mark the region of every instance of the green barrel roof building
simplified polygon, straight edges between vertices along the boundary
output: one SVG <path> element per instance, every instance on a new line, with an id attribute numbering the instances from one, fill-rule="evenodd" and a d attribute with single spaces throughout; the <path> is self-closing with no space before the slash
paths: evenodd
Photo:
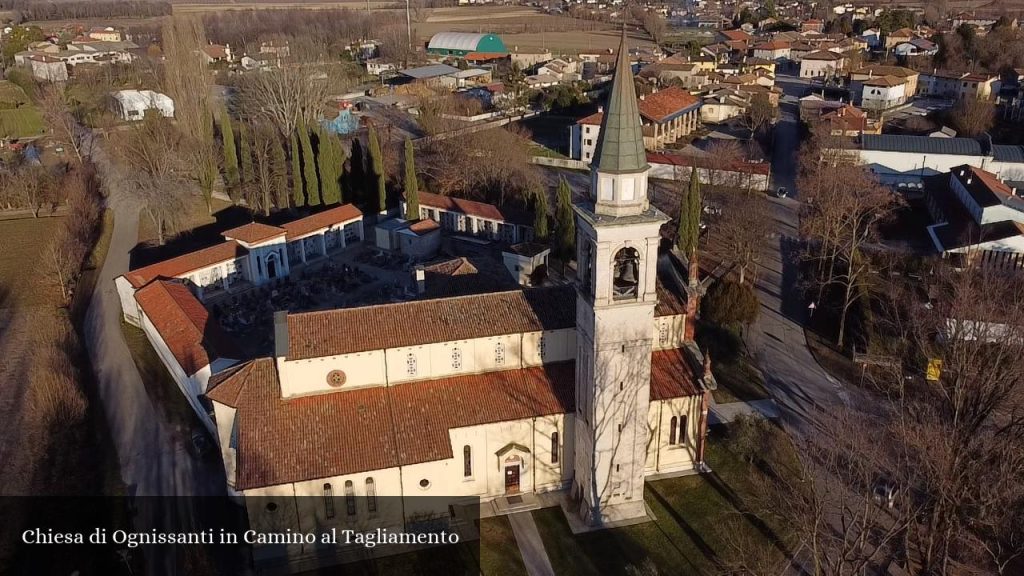
<path id="1" fill-rule="evenodd" d="M 443 32 L 434 35 L 428 43 L 427 52 L 431 54 L 457 56 L 462 57 L 472 52 L 508 54 L 508 50 L 500 37 L 494 34 L 450 32 Z"/>

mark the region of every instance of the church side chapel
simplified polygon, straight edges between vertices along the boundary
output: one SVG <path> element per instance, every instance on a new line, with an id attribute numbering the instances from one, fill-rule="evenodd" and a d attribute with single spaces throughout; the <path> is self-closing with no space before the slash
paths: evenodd
<path id="1" fill-rule="evenodd" d="M 649 172 L 624 31 L 612 88 L 591 170 L 590 197 L 576 205 L 578 274 L 576 284 L 303 313 L 277 312 L 274 321 L 274 355 L 233 366 L 212 378 L 207 396 L 211 400 L 229 488 L 233 494 L 276 502 L 249 512 L 252 523 L 271 522 L 276 513 L 297 529 L 328 527 L 372 529 L 386 523 L 382 508 L 404 500 L 406 522 L 412 514 L 410 496 L 476 497 L 499 513 L 524 495 L 554 494 L 575 523 L 596 528 L 646 519 L 644 479 L 692 473 L 702 466 L 712 375 L 693 339 L 697 297 L 695 269 L 686 280 L 659 265 L 660 229 L 670 218 L 651 205 L 646 192 Z M 308 507 L 285 516 L 289 506 Z"/>

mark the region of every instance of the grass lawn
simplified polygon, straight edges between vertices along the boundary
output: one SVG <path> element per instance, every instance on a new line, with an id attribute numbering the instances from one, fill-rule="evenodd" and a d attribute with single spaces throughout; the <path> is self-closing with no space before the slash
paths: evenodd
<path id="1" fill-rule="evenodd" d="M 197 196 L 191 206 L 190 212 L 175 230 L 166 230 L 167 240 L 169 240 L 176 234 L 188 231 L 201 226 L 215 223 L 217 213 L 234 205 L 232 203 L 214 198 L 212 202 L 212 213 L 208 212 L 205 201 Z M 140 244 L 155 244 L 157 239 L 157 229 L 149 215 L 143 211 L 139 217 L 139 235 L 138 240 Z"/>
<path id="2" fill-rule="evenodd" d="M 47 240 L 52 237 L 61 221 L 61 217 L 42 217 L 0 221 L 0 246 L 5 247 L 0 253 L 0 303 L 10 298 L 12 302 L 25 305 L 36 305 L 51 304 L 57 300 L 56 287 L 41 289 L 41 282 L 36 278 L 44 262 L 43 253 Z"/>
<path id="3" fill-rule="evenodd" d="M 113 212 L 105 209 L 100 225 L 100 232 L 95 244 L 83 267 L 82 273 L 75 288 L 74 298 L 71 305 L 72 316 L 77 320 L 83 318 L 89 303 L 110 245 L 114 222 Z"/>
<path id="4" fill-rule="evenodd" d="M 0 138 L 22 138 L 41 135 L 44 131 L 43 120 L 39 110 L 33 106 L 27 104 L 18 108 L 10 109 L 0 109 Z"/>
<path id="5" fill-rule="evenodd" d="M 182 426 L 187 430 L 192 430 L 196 426 L 202 426 L 198 422 L 198 417 L 155 351 L 143 331 L 122 321 L 122 332 L 133 359 L 138 369 L 144 385 L 155 406 L 166 412 L 166 421 Z"/>
<path id="6" fill-rule="evenodd" d="M 833 342 L 827 340 L 812 330 L 805 328 L 804 330 L 808 347 L 816 360 L 829 374 L 852 385 L 856 385 L 861 379 L 861 370 L 850 357 L 836 349 Z"/>
<path id="7" fill-rule="evenodd" d="M 774 532 L 752 515 L 744 515 L 744 495 L 749 494 L 751 466 L 727 448 L 724 440 L 709 440 L 709 461 L 714 473 L 648 482 L 644 498 L 656 517 L 655 521 L 633 526 L 573 535 L 560 508 L 551 508 L 533 512 L 556 575 L 626 575 L 630 566 L 641 568 L 653 564 L 658 574 L 713 574 L 718 572 L 718 560 L 732 553 L 729 543 L 731 535 L 752 540 L 772 550 L 781 560 L 783 553 L 773 546 Z M 786 450 L 792 450 L 786 441 Z"/>
<path id="8" fill-rule="evenodd" d="M 526 571 L 507 517 L 493 517 L 481 520 L 480 532 L 481 536 L 480 542 L 464 542 L 457 545 L 434 547 L 404 554 L 327 568 L 321 571 L 302 573 L 306 576 L 317 574 L 344 574 L 354 576 L 432 576 L 436 575 L 467 576 L 526 576 Z"/>
<path id="9" fill-rule="evenodd" d="M 769 398 L 770 395 L 764 385 L 763 377 L 759 370 L 753 365 L 752 359 L 746 356 L 742 356 L 733 361 L 726 363 L 722 362 L 714 363 L 712 369 L 719 387 L 712 393 L 716 402 L 723 403 L 759 400 Z"/>

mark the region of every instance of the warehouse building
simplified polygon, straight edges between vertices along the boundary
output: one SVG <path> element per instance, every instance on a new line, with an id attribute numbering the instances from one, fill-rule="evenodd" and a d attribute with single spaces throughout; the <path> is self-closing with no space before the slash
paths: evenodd
<path id="1" fill-rule="evenodd" d="M 450 32 L 444 32 L 433 35 L 427 46 L 427 52 L 434 55 L 464 57 L 469 53 L 503 55 L 507 55 L 508 51 L 502 39 L 494 34 Z"/>

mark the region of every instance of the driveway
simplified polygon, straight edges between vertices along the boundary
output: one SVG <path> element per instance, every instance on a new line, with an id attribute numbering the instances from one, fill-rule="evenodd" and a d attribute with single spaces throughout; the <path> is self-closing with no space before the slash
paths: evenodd
<path id="1" fill-rule="evenodd" d="M 159 410 L 147 393 L 122 334 L 120 304 L 113 279 L 128 271 L 130 252 L 137 242 L 139 207 L 120 183 L 116 170 L 100 146 L 95 146 L 91 154 L 108 192 L 107 204 L 114 214 L 114 227 L 110 247 L 91 300 L 84 327 L 86 345 L 96 376 L 97 391 L 120 463 L 122 479 L 131 497 L 168 496 L 222 496 L 226 491 L 222 467 L 216 462 L 196 462 L 184 448 L 188 438 L 164 419 L 165 411 Z M 188 500 L 173 498 L 147 499 L 134 521 L 136 530 L 160 529 L 165 530 L 192 526 L 195 509 Z M 146 574 L 171 574 L 175 571 L 172 547 L 152 547 L 147 552 Z"/>

